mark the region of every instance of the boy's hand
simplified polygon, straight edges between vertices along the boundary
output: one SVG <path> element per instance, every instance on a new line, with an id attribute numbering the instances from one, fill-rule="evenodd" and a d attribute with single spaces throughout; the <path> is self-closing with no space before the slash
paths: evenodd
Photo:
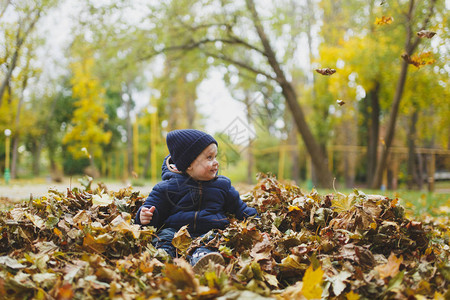
<path id="1" fill-rule="evenodd" d="M 142 208 L 140 212 L 140 221 L 142 225 L 145 225 L 149 224 L 152 219 L 153 215 L 153 213 L 155 210 L 155 206 L 150 207 L 152 208 L 142 207 Z"/>

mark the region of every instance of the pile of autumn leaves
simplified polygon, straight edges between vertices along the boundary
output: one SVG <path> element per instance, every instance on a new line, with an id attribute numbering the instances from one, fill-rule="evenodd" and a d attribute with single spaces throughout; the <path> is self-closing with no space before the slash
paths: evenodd
<path id="1" fill-rule="evenodd" d="M 341 194 L 319 195 L 314 190 L 308 195 L 295 186 L 278 182 L 274 177 L 261 174 L 257 185 L 243 199 L 258 210 L 259 217 L 240 222 L 233 219 L 230 226 L 209 242 L 208 246 L 221 252 L 227 263 L 226 267 L 210 264 L 204 274 L 195 274 L 185 258 L 201 241 L 191 239 L 186 229 L 180 230 L 173 242 L 179 250 L 181 257 L 172 259 L 149 243 L 154 236 L 154 228 L 141 228 L 133 223 L 133 219 L 145 196 L 128 189 L 108 193 L 105 186 L 96 189 L 69 190 L 65 193 L 49 191 L 48 196 L 30 201 L 0 214 L 0 299 L 29 299 L 145 299 L 152 297 L 183 299 L 262 299 L 266 298 L 289 299 L 442 299 L 449 297 L 450 267 L 449 224 L 448 218 L 427 218 L 420 222 L 406 219 L 403 207 L 394 199 L 365 194 L 356 190 L 350 195 Z"/>

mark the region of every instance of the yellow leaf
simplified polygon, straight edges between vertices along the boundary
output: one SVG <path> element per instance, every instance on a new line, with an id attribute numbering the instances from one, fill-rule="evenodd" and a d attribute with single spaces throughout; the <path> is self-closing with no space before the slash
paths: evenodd
<path id="1" fill-rule="evenodd" d="M 377 17 L 375 23 L 377 25 L 387 25 L 392 23 L 393 21 L 393 17 L 389 17 L 383 16 L 380 18 Z"/>
<path id="2" fill-rule="evenodd" d="M 360 298 L 359 294 L 357 294 L 352 291 L 350 291 L 350 292 L 346 294 L 346 299 L 349 300 L 359 300 Z"/>
<path id="3" fill-rule="evenodd" d="M 63 238 L 63 234 L 62 233 L 59 229 L 55 227 L 53 230 L 54 234 L 56 235 L 61 239 Z"/>
<path id="4" fill-rule="evenodd" d="M 324 272 L 320 267 L 314 271 L 312 265 L 306 270 L 303 280 L 302 294 L 308 299 L 320 299 L 322 294 L 323 290 L 321 286 Z"/>
<path id="5" fill-rule="evenodd" d="M 188 225 L 184 225 L 186 226 L 181 227 L 172 240 L 172 242 L 173 246 L 182 252 L 186 251 L 189 247 L 191 243 L 192 240 L 190 235 L 187 229 Z"/>
<path id="6" fill-rule="evenodd" d="M 397 198 L 393 199 L 390 205 L 392 207 L 396 207 L 397 204 L 399 200 L 400 199 Z"/>
<path id="7" fill-rule="evenodd" d="M 119 232 L 123 234 L 125 234 L 129 232 L 132 233 L 133 237 L 136 239 L 138 239 L 140 235 L 140 226 L 138 225 L 132 225 L 130 224 L 130 220 L 127 220 L 122 217 L 122 215 L 118 215 L 112 222 L 111 220 L 111 230 L 115 232 Z"/>
<path id="8" fill-rule="evenodd" d="M 288 211 L 290 212 L 294 210 L 302 211 L 301 210 L 300 208 L 296 206 L 291 205 L 288 207 Z"/>

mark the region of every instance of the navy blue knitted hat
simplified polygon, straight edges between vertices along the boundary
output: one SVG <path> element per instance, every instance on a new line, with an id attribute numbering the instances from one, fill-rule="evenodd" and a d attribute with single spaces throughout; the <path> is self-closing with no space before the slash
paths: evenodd
<path id="1" fill-rule="evenodd" d="M 201 131 L 193 129 L 184 129 L 182 130 L 175 130 L 168 133 L 166 139 L 167 146 L 169 150 L 171 157 L 177 168 L 180 172 L 185 172 L 186 170 L 202 151 L 211 144 L 214 143 L 218 145 L 217 141 L 210 135 Z"/>

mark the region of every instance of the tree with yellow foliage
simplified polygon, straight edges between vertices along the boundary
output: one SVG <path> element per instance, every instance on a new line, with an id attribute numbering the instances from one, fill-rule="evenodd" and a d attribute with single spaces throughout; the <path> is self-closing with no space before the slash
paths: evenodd
<path id="1" fill-rule="evenodd" d="M 94 159 L 99 158 L 102 154 L 102 146 L 107 145 L 110 141 L 112 133 L 109 131 L 105 131 L 104 126 L 107 121 L 107 115 L 103 104 L 105 91 L 101 86 L 99 80 L 93 76 L 92 71 L 94 63 L 93 58 L 85 58 L 80 61 L 72 63 L 71 67 L 73 74 L 71 81 L 72 85 L 72 96 L 79 99 L 75 103 L 76 108 L 74 112 L 69 130 L 63 139 L 63 143 L 67 145 L 67 150 L 71 153 L 74 158 L 88 157 L 90 161 L 91 166 L 95 168 Z"/>

